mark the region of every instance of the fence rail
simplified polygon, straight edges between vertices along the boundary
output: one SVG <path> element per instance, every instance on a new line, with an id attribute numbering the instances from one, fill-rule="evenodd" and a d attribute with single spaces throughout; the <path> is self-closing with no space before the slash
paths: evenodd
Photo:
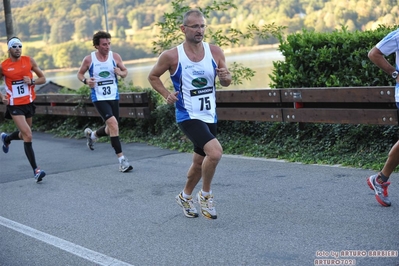
<path id="1" fill-rule="evenodd" d="M 40 94 L 35 98 L 36 114 L 70 116 L 100 116 L 92 103 L 90 98 L 81 95 L 67 94 Z M 120 93 L 120 117 L 137 118 L 149 118 L 152 110 L 153 106 L 146 92 L 142 92 L 138 93 Z M 0 104 L 0 112 L 6 112 L 6 106 Z"/>
<path id="2" fill-rule="evenodd" d="M 265 121 L 274 122 L 293 122 L 316 123 L 363 124 L 386 125 L 398 125 L 398 111 L 396 107 L 394 96 L 395 88 L 390 86 L 384 86 L 382 87 L 354 87 L 332 88 L 303 88 L 281 89 L 243 90 L 219 90 L 216 94 L 217 98 L 218 114 L 219 120 Z"/>
<path id="3" fill-rule="evenodd" d="M 359 124 L 388 125 L 398 125 L 398 112 L 394 97 L 395 88 L 391 86 L 381 87 L 353 87 L 331 88 L 301 88 L 279 89 L 237 90 L 220 90 L 216 91 L 217 112 L 219 120 L 246 121 L 291 122 L 316 123 Z M 45 95 L 38 95 L 35 101 L 37 114 L 72 116 L 99 116 L 90 99 L 80 95 L 62 94 L 47 94 Z M 146 92 L 138 93 L 120 93 L 120 117 L 149 119 L 153 106 Z M 6 107 L 0 103 L 0 113 L 5 112 Z"/>

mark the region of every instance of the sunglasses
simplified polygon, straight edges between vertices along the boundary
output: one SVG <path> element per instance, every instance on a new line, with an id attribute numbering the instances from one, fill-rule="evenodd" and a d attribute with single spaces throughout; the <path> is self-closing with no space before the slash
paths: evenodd
<path id="1" fill-rule="evenodd" d="M 17 45 L 19 46 L 15 45 L 12 45 L 14 46 L 10 46 L 14 49 L 18 48 L 22 48 L 22 45 Z"/>

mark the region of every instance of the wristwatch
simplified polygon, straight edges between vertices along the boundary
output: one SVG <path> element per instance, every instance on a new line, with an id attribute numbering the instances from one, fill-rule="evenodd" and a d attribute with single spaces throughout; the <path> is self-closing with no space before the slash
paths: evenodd
<path id="1" fill-rule="evenodd" d="M 85 84 L 87 84 L 86 78 L 85 78 L 81 81 Z"/>
<path id="2" fill-rule="evenodd" d="M 391 75 L 393 79 L 397 79 L 397 78 L 399 74 L 399 72 L 395 70 Z"/>
<path id="3" fill-rule="evenodd" d="M 35 84 L 35 80 L 31 79 L 31 84 L 29 85 L 34 85 Z"/>

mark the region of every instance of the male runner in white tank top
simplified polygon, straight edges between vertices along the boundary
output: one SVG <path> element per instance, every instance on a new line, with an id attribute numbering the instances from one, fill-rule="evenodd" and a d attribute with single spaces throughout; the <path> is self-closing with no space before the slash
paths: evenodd
<path id="1" fill-rule="evenodd" d="M 111 144 L 114 149 L 119 161 L 119 170 L 122 172 L 127 172 L 133 169 L 126 158 L 123 154 L 121 144 L 119 138 L 119 129 L 118 125 L 119 119 L 119 97 L 117 76 L 126 77 L 128 72 L 124 65 L 120 54 L 110 51 L 111 39 L 111 35 L 103 31 L 99 31 L 93 35 L 93 45 L 97 50 L 84 58 L 77 74 L 78 79 L 91 88 L 91 99 L 98 112 L 105 122 L 106 125 L 93 132 L 90 128 L 85 128 L 84 133 L 87 139 L 87 145 L 90 150 L 94 150 L 94 141 L 99 137 L 106 136 L 110 136 Z M 86 79 L 84 75 L 89 70 L 90 79 Z"/>
<path id="2" fill-rule="evenodd" d="M 185 35 L 185 41 L 178 46 L 162 53 L 148 76 L 149 81 L 153 88 L 165 98 L 168 104 L 175 104 L 176 110 L 176 120 L 179 127 L 194 144 L 193 162 L 189 169 L 185 186 L 182 192 L 176 196 L 176 201 L 182 208 L 185 215 L 190 218 L 198 217 L 198 213 L 193 203 L 192 194 L 195 187 L 202 177 L 202 188 L 196 195 L 201 208 L 201 215 L 212 220 L 217 218 L 211 187 L 211 183 L 217 166 L 222 156 L 223 151 L 219 142 L 216 138 L 217 126 L 215 91 L 215 80 L 217 75 L 222 86 L 229 86 L 232 79 L 225 62 L 225 57 L 220 47 L 203 42 L 204 32 L 206 26 L 204 15 L 197 9 L 186 12 L 183 17 L 183 24 L 179 27 Z M 166 89 L 160 78 L 166 71 L 170 73 L 174 88 L 173 93 Z"/>
<path id="3" fill-rule="evenodd" d="M 370 50 L 368 54 L 369 59 L 377 66 L 392 78 L 395 82 L 395 97 L 396 105 L 399 109 L 399 32 L 399 28 L 389 33 Z M 392 147 L 388 154 L 388 157 L 381 171 L 368 177 L 367 180 L 368 186 L 375 191 L 375 197 L 378 203 L 385 207 L 391 206 L 391 202 L 388 193 L 388 186 L 390 185 L 389 178 L 399 164 L 399 140 Z M 395 64 L 393 65 L 385 58 L 395 52 Z"/>

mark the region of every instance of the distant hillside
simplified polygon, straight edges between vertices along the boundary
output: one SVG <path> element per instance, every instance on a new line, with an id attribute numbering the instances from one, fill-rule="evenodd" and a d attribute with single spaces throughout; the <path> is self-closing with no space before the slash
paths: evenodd
<path id="1" fill-rule="evenodd" d="M 248 31 L 247 27 L 254 24 L 259 27 L 273 23 L 277 25 L 286 27 L 285 35 L 298 32 L 304 29 L 314 30 L 318 32 L 325 32 L 341 29 L 344 25 L 349 31 L 375 29 L 379 24 L 394 25 L 399 25 L 399 7 L 396 1 L 390 0 L 379 1 L 375 0 L 335 0 L 331 1 L 315 0 L 233 0 L 227 2 L 221 1 L 215 1 L 219 3 L 228 3 L 226 11 L 212 11 L 206 21 L 210 30 L 226 33 L 231 28 L 244 32 Z M 35 55 L 35 60 L 45 69 L 53 69 L 77 67 L 81 62 L 82 57 L 92 50 L 91 38 L 94 32 L 106 29 L 103 0 L 10 0 L 12 8 L 14 34 L 24 40 L 24 54 Z M 108 28 L 112 35 L 112 42 L 113 50 L 122 54 L 125 60 L 153 57 L 153 42 L 163 30 L 155 25 L 165 20 L 165 14 L 173 11 L 172 3 L 183 1 L 181 5 L 195 7 L 204 7 L 213 6 L 214 0 L 198 0 L 194 6 L 192 1 L 176 0 L 172 2 L 165 0 L 107 0 Z M 230 45 L 228 49 L 276 44 L 277 40 L 273 38 L 256 38 L 242 39 L 238 43 Z M 4 16 L 0 16 L 0 40 L 5 40 L 7 35 Z M 6 56 L 6 46 L 0 46 L 0 59 Z"/>
<path id="2" fill-rule="evenodd" d="M 297 32 L 303 28 L 312 29 L 319 31 L 331 31 L 345 25 L 350 30 L 363 30 L 375 28 L 379 24 L 399 24 L 399 8 L 396 1 L 390 0 L 379 1 L 375 0 L 335 0 L 331 1 L 317 0 L 260 0 L 256 1 L 240 0 L 233 0 L 230 2 L 237 6 L 226 11 L 216 11 L 210 15 L 208 24 L 217 27 L 231 27 L 243 30 L 250 24 L 260 25 L 273 22 L 279 25 L 288 26 L 287 33 Z M 12 8 L 15 30 L 15 34 L 25 39 L 33 39 L 38 36 L 53 44 L 65 42 L 71 40 L 82 40 L 90 38 L 93 32 L 100 29 L 105 29 L 104 8 L 100 0 L 10 0 Z M 153 29 L 155 24 L 163 19 L 164 13 L 171 10 L 170 0 L 107 0 L 109 28 L 115 36 L 126 37 L 126 32 L 133 35 L 137 33 L 141 37 L 130 41 L 144 40 L 152 39 L 154 35 Z M 4 16 L 0 16 L 0 36 L 6 36 Z M 212 5 L 212 0 L 199 0 L 195 4 L 200 7 Z M 248 45 L 262 44 L 261 40 L 255 40 Z M 192 5 L 192 1 L 187 1 L 187 5 Z"/>

